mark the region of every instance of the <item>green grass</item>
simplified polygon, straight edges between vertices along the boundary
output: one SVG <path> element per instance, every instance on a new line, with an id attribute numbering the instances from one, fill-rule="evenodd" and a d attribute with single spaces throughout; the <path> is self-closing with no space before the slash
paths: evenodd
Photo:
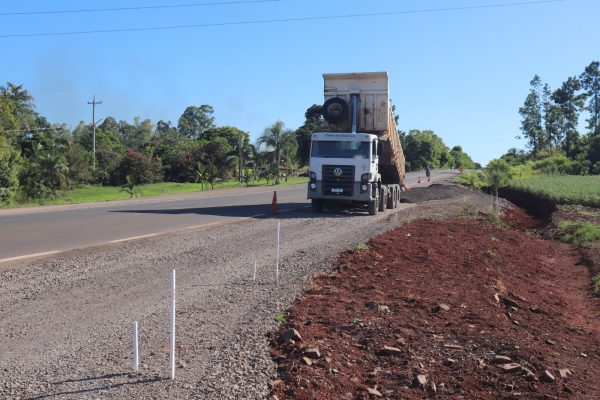
<path id="1" fill-rule="evenodd" d="M 592 294 L 596 296 L 600 296 L 600 273 L 599 273 L 595 275 L 592 280 Z"/>
<path id="2" fill-rule="evenodd" d="M 485 184 L 484 179 L 484 175 L 482 171 L 471 171 L 462 174 L 454 178 L 453 182 L 466 186 L 477 189 L 482 188 Z"/>
<path id="3" fill-rule="evenodd" d="M 510 187 L 532 193 L 549 200 L 556 204 L 579 205 L 594 207 L 600 207 L 600 175 L 586 176 L 564 175 L 540 175 L 519 179 L 513 179 L 509 184 Z"/>
<path id="4" fill-rule="evenodd" d="M 587 244 L 591 244 L 600 240 L 600 225 L 591 222 L 587 222 L 564 220 L 560 220 L 555 223 L 558 230 L 557 235 L 560 240 L 580 246 Z"/>
<path id="5" fill-rule="evenodd" d="M 366 243 L 362 242 L 356 245 L 356 249 L 359 250 L 364 250 L 368 249 L 368 245 Z"/>
<path id="6" fill-rule="evenodd" d="M 66 191 L 58 198 L 41 202 L 30 201 L 16 202 L 8 207 L 19 207 L 36 206 L 41 204 L 48 205 L 55 205 L 81 203 L 98 202 L 128 199 L 131 195 L 121 190 L 121 186 L 109 186 L 88 185 Z M 139 197 L 143 198 L 182 193 L 188 193 L 199 192 L 202 184 L 192 183 L 163 182 L 136 186 Z M 214 190 L 245 187 L 235 180 L 224 181 L 214 184 Z M 288 178 L 288 183 L 282 179 L 280 185 L 288 185 L 307 182 L 307 178 L 303 177 Z M 252 181 L 248 186 L 251 187 L 266 186 L 266 180 Z M 210 185 L 204 184 L 204 191 L 210 191 Z M 273 185 L 271 180 L 268 185 Z"/>
<path id="7" fill-rule="evenodd" d="M 471 217 L 476 215 L 477 211 L 475 205 L 471 203 L 467 202 L 466 202 L 462 204 L 462 205 L 460 213 L 460 216 L 465 217 Z"/>
<path id="8" fill-rule="evenodd" d="M 283 324 L 287 321 L 286 317 L 284 313 L 277 313 L 274 319 L 278 324 Z"/>

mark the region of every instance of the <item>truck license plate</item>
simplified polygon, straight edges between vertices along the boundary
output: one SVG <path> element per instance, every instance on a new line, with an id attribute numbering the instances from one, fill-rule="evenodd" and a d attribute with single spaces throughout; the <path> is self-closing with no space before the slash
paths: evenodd
<path id="1" fill-rule="evenodd" d="M 332 188 L 331 191 L 333 193 L 343 193 L 343 189 L 341 188 Z"/>

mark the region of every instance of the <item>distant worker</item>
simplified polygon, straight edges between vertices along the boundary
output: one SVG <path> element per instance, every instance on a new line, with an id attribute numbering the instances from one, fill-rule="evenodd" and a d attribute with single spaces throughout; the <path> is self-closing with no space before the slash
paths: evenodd
<path id="1" fill-rule="evenodd" d="M 427 165 L 425 170 L 427 178 L 428 178 L 428 181 L 430 181 L 431 173 L 431 169 L 429 165 Z"/>

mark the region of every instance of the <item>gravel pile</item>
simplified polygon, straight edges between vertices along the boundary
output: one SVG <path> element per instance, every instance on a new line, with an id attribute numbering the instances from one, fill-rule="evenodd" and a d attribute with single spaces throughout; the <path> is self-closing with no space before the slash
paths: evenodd
<path id="1" fill-rule="evenodd" d="M 156 399 L 260 399 L 268 397 L 270 382 L 276 379 L 276 368 L 271 360 L 266 334 L 276 328 L 275 315 L 286 309 L 308 283 L 312 274 L 327 269 L 340 252 L 411 219 L 431 216 L 458 215 L 466 202 L 486 210 L 492 202 L 486 197 L 460 188 L 454 189 L 452 198 L 419 205 L 403 204 L 401 208 L 371 217 L 363 213 L 328 213 L 316 216 L 305 210 L 278 215 L 278 219 L 257 219 L 203 230 L 187 231 L 144 240 L 84 251 L 0 272 L 0 398 L 23 399 L 61 398 Z M 168 379 L 169 274 L 173 268 L 177 270 L 177 369 L 175 382 Z M 134 319 L 139 322 L 141 370 L 138 374 L 131 373 L 131 326 Z M 277 220 L 281 221 L 280 284 L 275 285 L 275 237 Z M 251 282 L 255 257 L 258 261 L 258 281 Z"/>

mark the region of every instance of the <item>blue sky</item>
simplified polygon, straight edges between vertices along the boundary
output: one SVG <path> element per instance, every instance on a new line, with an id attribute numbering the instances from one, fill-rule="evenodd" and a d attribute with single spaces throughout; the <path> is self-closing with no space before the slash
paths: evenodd
<path id="1" fill-rule="evenodd" d="M 600 2 L 593 0 L 573 0 L 483 8 L 467 8 L 518 3 L 514 0 L 423 0 L 419 1 L 363 0 L 295 0 L 235 2 L 226 0 L 48 1 L 26 0 L 0 3 L 0 81 L 21 84 L 35 97 L 36 109 L 52 123 L 66 123 L 73 128 L 80 120 L 91 121 L 91 107 L 87 103 L 94 95 L 104 103 L 97 108 L 97 119 L 109 116 L 132 122 L 134 117 L 169 120 L 175 124 L 187 105 L 212 104 L 218 125 L 232 125 L 249 132 L 254 141 L 271 123 L 281 119 L 292 130 L 303 124 L 306 108 L 322 101 L 322 72 L 389 71 L 390 91 L 400 117 L 399 129 L 432 129 L 450 146 L 459 145 L 482 165 L 506 152 L 509 147 L 524 148 L 525 142 L 515 139 L 521 123 L 518 111 L 529 89 L 529 82 L 536 72 L 554 89 L 570 76 L 579 75 L 591 61 L 600 59 Z M 176 29 L 22 37 L 8 35 L 212 24 L 226 25 Z M 109 11 L 16 15 L 7 13 L 191 4 L 226 3 L 200 6 Z M 241 22 L 368 14 L 396 13 L 388 15 L 245 24 L 234 24 Z"/>

